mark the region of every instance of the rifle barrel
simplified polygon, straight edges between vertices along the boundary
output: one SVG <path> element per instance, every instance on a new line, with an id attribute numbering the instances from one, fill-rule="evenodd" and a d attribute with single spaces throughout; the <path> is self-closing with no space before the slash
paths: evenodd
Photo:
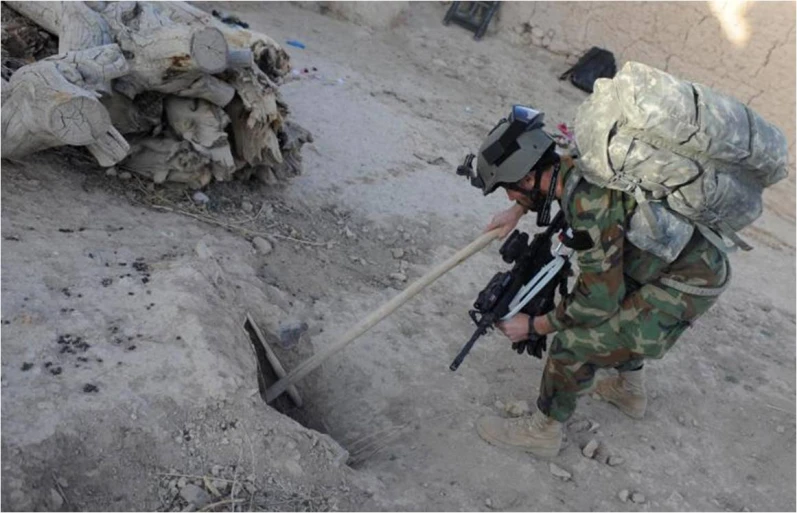
<path id="1" fill-rule="evenodd" d="M 473 335 L 461 350 L 449 367 L 450 371 L 456 371 L 470 351 L 477 340 L 487 332 L 487 328 L 492 324 L 483 320 L 481 321 Z"/>

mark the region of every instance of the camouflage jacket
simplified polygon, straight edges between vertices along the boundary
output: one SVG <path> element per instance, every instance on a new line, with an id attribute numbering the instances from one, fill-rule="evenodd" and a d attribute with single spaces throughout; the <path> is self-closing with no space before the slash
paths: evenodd
<path id="1" fill-rule="evenodd" d="M 602 323 L 617 312 L 624 297 L 634 288 L 654 282 L 665 276 L 682 283 L 699 287 L 718 287 L 724 284 L 728 269 L 726 257 L 696 230 L 690 241 L 675 261 L 669 263 L 632 245 L 625 237 L 629 219 L 637 204 L 633 197 L 620 191 L 598 187 L 582 179 L 569 196 L 568 205 L 561 205 L 572 231 L 586 231 L 593 242 L 592 248 L 576 252 L 580 272 L 573 290 L 547 317 L 554 329 L 558 331 L 572 327 L 593 327 Z M 566 184 L 573 170 L 572 161 L 564 157 L 562 165 L 562 183 Z"/>

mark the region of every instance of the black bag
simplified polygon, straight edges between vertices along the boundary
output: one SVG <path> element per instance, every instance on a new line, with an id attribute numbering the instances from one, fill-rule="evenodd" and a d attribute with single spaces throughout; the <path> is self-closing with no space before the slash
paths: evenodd
<path id="1" fill-rule="evenodd" d="M 592 94 L 594 82 L 599 78 L 613 78 L 617 70 L 613 54 L 607 50 L 597 47 L 593 47 L 579 58 L 578 62 L 559 77 L 560 80 L 564 80 L 569 76 L 572 84 L 578 88 Z"/>

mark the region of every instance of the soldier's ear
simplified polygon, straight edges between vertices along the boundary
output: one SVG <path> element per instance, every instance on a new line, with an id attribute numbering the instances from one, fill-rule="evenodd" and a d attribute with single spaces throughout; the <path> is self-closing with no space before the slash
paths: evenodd
<path id="1" fill-rule="evenodd" d="M 535 176 L 535 172 L 529 172 L 526 176 L 519 181 L 519 185 L 524 189 L 531 190 L 534 184 Z"/>

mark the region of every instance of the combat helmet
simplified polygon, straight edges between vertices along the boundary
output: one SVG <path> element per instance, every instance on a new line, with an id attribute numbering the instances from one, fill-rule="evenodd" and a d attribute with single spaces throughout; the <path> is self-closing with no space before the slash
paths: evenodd
<path id="1" fill-rule="evenodd" d="M 471 183 L 475 186 L 481 188 L 485 196 L 491 193 L 501 184 L 514 184 L 527 175 L 541 158 L 556 147 L 554 139 L 543 130 L 545 114 L 527 106 L 514 105 L 508 118 L 503 118 L 491 131 L 479 149 L 475 175 L 471 176 Z"/>

